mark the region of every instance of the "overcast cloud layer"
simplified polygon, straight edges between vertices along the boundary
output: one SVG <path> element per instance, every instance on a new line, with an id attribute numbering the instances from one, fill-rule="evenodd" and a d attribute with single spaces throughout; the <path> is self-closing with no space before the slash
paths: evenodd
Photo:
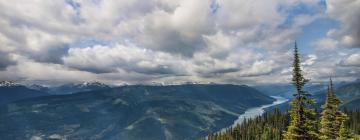
<path id="1" fill-rule="evenodd" d="M 323 0 L 319 1 L 309 0 L 204 0 L 94 0 L 35 0 L 31 1 L 19 0 L 6 1 L 0 0 L 0 80 L 13 80 L 21 82 L 66 82 L 89 81 L 95 80 L 113 84 L 130 83 L 144 83 L 159 82 L 174 83 L 190 81 L 228 83 L 240 84 L 285 83 L 289 82 L 291 71 L 292 50 L 294 42 L 300 38 L 305 38 L 303 42 L 298 41 L 299 47 L 302 51 L 302 57 L 305 74 L 314 81 L 325 81 L 330 75 L 341 81 L 348 81 L 360 78 L 360 0 Z M 319 21 L 328 21 L 335 24 L 326 29 L 325 33 L 316 37 L 306 36 L 309 32 L 315 34 L 324 28 L 320 25 L 314 24 Z"/>

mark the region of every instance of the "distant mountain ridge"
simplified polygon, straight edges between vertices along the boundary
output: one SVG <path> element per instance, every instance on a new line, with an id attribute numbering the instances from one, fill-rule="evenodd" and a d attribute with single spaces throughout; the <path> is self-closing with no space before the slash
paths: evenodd
<path id="1" fill-rule="evenodd" d="M 335 89 L 335 92 L 342 102 L 342 107 L 351 108 L 355 108 L 360 109 L 360 81 L 357 80 L 357 81 L 342 85 Z M 316 98 L 318 104 L 322 104 L 325 102 L 326 98 L 326 91 L 323 91 L 314 96 L 314 98 Z"/>
<path id="2" fill-rule="evenodd" d="M 10 103 L 14 101 L 20 100 L 37 97 L 43 96 L 60 95 L 69 94 L 88 91 L 97 90 L 109 89 L 111 87 L 107 85 L 106 84 L 95 81 L 91 82 L 85 82 L 78 84 L 67 84 L 56 87 L 49 87 L 36 84 L 28 85 L 22 85 L 22 84 L 10 81 L 1 81 L 0 84 L 0 105 Z"/>
<path id="3" fill-rule="evenodd" d="M 95 90 L 99 90 L 106 89 L 110 88 L 110 86 L 100 82 L 96 81 L 92 81 L 92 82 L 75 83 L 71 83 L 58 86 L 54 87 L 50 87 L 44 88 L 49 94 L 56 95 L 73 94 L 73 93 L 89 91 Z"/>
<path id="4" fill-rule="evenodd" d="M 202 85 L 195 84 L 191 85 L 153 86 L 138 85 L 124 86 L 65 95 L 41 97 L 12 103 L 5 106 L 0 106 L 0 137 L 7 139 L 11 139 L 18 140 L 36 138 L 49 139 L 56 136 L 56 137 L 72 139 L 93 139 L 116 140 L 122 139 L 137 140 L 155 140 L 172 139 L 176 140 L 191 139 L 197 139 L 207 134 L 211 131 L 217 131 L 232 124 L 239 114 L 252 107 L 272 103 L 274 99 L 265 95 L 253 88 L 247 86 L 231 85 Z"/>
<path id="5" fill-rule="evenodd" d="M 1 82 L 0 83 L 0 105 L 9 103 L 11 102 L 29 98 L 33 98 L 43 96 L 48 96 L 49 94 L 45 92 L 43 92 L 36 90 L 28 88 L 27 87 L 17 83 L 9 81 L 3 81 Z"/>
<path id="6" fill-rule="evenodd" d="M 338 83 L 334 85 L 335 89 L 335 92 L 338 97 L 342 102 L 341 106 L 342 108 L 355 109 L 360 109 L 360 80 L 355 80 L 357 81 L 349 82 L 344 82 Z M 316 100 L 316 104 L 315 107 L 319 109 L 321 109 L 321 107 L 324 103 L 326 99 L 326 89 L 323 90 L 315 92 L 312 92 L 313 96 L 311 97 L 314 98 Z M 271 110 L 277 107 L 284 111 L 288 109 L 289 107 L 289 103 L 287 102 L 280 105 L 269 108 L 268 110 Z"/>
<path id="7" fill-rule="evenodd" d="M 1 81 L 0 83 L 0 87 L 9 87 L 22 86 L 20 84 L 10 81 Z"/>
<path id="8" fill-rule="evenodd" d="M 265 85 L 259 85 L 251 86 L 254 88 L 262 92 L 267 95 L 272 96 L 281 96 L 287 98 L 292 98 L 295 90 L 294 85 L 290 84 L 267 84 Z M 309 83 L 304 86 L 304 90 L 315 96 L 315 95 L 320 94 L 325 91 L 327 87 L 327 83 Z M 340 86 L 346 85 L 352 83 L 356 82 L 355 81 L 353 82 L 343 82 L 335 83 L 334 87 L 337 88 L 342 87 Z"/>

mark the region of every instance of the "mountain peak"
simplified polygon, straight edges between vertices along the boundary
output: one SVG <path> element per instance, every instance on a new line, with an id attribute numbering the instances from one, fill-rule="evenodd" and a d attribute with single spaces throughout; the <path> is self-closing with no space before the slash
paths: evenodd
<path id="1" fill-rule="evenodd" d="M 92 81 L 90 82 L 84 82 L 80 84 L 80 87 L 87 87 L 91 86 L 102 87 L 107 87 L 109 86 L 105 84 L 97 81 Z"/>
<path id="2" fill-rule="evenodd" d="M 19 86 L 21 85 L 12 81 L 1 81 L 0 83 L 0 87 L 10 87 Z"/>
<path id="3" fill-rule="evenodd" d="M 35 84 L 31 84 L 33 85 L 26 86 L 30 89 L 42 91 L 48 90 L 48 87 L 41 85 Z"/>

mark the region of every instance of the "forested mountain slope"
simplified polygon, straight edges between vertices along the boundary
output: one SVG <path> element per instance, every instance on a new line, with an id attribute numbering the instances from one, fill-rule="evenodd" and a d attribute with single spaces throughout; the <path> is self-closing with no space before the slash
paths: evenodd
<path id="1" fill-rule="evenodd" d="M 136 86 L 126 86 L 108 89 L 73 94 L 44 97 L 12 103 L 5 106 L 0 106 L 0 137 L 7 139 L 20 140 L 34 138 L 44 138 L 93 139 L 116 140 L 122 139 L 141 140 L 145 139 L 149 140 L 172 139 L 196 139 L 200 137 L 205 136 L 211 131 L 219 130 L 232 124 L 239 114 L 244 112 L 248 108 L 270 103 L 275 100 L 248 86 L 228 85 L 185 85 L 163 86 L 148 86 L 138 85 Z"/>

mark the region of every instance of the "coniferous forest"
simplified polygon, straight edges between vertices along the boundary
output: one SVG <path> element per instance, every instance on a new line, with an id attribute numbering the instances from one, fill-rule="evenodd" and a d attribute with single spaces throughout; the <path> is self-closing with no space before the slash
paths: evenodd
<path id="1" fill-rule="evenodd" d="M 292 83 L 295 88 L 292 101 L 290 103 L 291 108 L 287 112 L 282 112 L 278 109 L 264 114 L 255 118 L 245 120 L 240 124 L 232 128 L 229 128 L 222 132 L 210 133 L 207 137 L 208 140 L 283 140 L 345 140 L 360 139 L 360 110 L 354 110 L 340 109 L 341 100 L 336 96 L 331 78 L 328 85 L 326 96 L 326 101 L 321 110 L 316 110 L 315 107 L 316 100 L 312 98 L 312 94 L 305 91 L 303 87 L 309 80 L 304 77 L 301 65 L 300 56 L 295 42 L 292 76 Z"/>
<path id="2" fill-rule="evenodd" d="M 273 112 L 267 113 L 261 116 L 259 116 L 253 119 L 249 119 L 245 121 L 240 125 L 235 126 L 237 127 L 227 129 L 224 133 L 212 133 L 208 135 L 208 140 L 279 140 L 284 139 L 283 134 L 287 127 L 289 123 L 290 118 L 288 113 L 282 113 L 280 110 L 276 109 Z M 353 138 L 354 139 L 359 139 L 360 129 L 359 120 L 360 122 L 360 110 L 356 110 L 348 111 L 345 108 L 344 113 L 348 115 L 348 119 L 345 123 L 345 127 Z M 347 139 L 352 139 L 350 138 L 344 138 Z"/>

